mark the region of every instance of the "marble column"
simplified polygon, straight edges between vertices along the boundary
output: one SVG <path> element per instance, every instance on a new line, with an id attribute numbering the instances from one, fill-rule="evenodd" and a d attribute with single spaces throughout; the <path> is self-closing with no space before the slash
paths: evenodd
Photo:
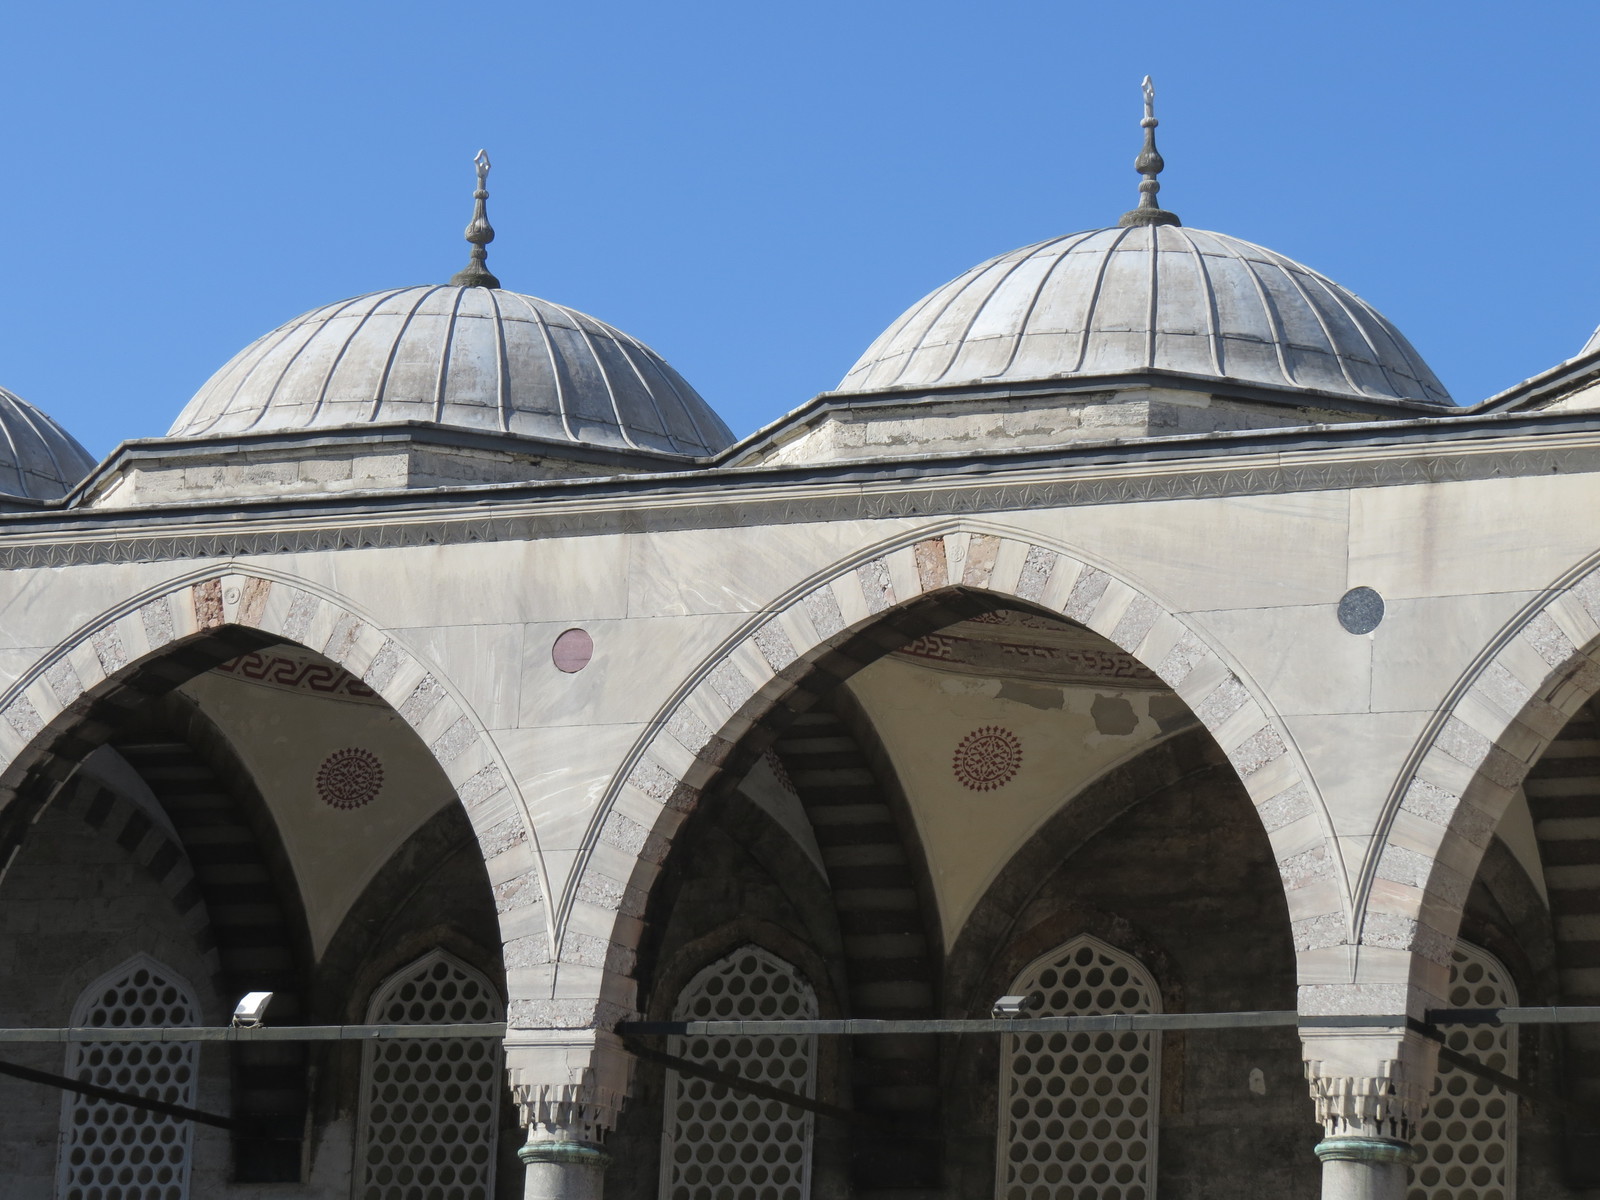
<path id="1" fill-rule="evenodd" d="M 611 1159 L 598 1144 L 584 1139 L 584 1131 L 574 1127 L 539 1126 L 531 1130 L 528 1142 L 518 1150 L 518 1159 L 525 1164 L 524 1200 L 601 1200 L 605 1170 Z"/>
<path id="2" fill-rule="evenodd" d="M 1340 1136 L 1325 1139 L 1316 1146 L 1316 1153 L 1323 1166 L 1321 1195 L 1324 1200 L 1405 1200 L 1409 1165 L 1417 1159 L 1416 1150 L 1408 1140 L 1354 1136 Z"/>

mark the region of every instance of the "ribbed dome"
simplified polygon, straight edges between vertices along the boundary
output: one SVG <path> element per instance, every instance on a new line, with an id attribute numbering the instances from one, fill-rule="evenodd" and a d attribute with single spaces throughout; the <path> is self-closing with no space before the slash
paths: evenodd
<path id="1" fill-rule="evenodd" d="M 415 421 L 623 449 L 640 449 L 696 456 L 718 451 L 732 442 L 732 434 L 701 397 L 650 348 L 603 322 L 563 306 L 496 287 L 422 286 L 378 292 L 316 309 L 267 334 L 232 358 L 195 395 L 168 431 L 171 438 L 311 429 Z"/>
<path id="2" fill-rule="evenodd" d="M 1380 313 L 1324 276 L 1269 250 L 1223 235 L 1169 224 L 1092 230 L 1025 247 L 976 266 L 914 305 L 869 348 L 840 384 L 841 391 L 913 389 L 1167 371 L 1248 384 L 1307 389 L 1368 401 L 1414 401 L 1450 405 L 1450 396 L 1410 344 Z"/>
<path id="3" fill-rule="evenodd" d="M 85 478 L 96 462 L 88 451 L 51 418 L 10 391 L 0 387 L 0 496 L 32 500 L 52 500 L 62 497 Z"/>

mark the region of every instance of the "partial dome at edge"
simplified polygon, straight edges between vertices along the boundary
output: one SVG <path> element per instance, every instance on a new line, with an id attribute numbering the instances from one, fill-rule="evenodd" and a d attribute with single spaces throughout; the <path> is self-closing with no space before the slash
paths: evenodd
<path id="1" fill-rule="evenodd" d="M 38 501 L 56 500 L 67 494 L 90 473 L 97 462 L 83 446 L 50 417 L 9 390 L 0 387 L 0 497 Z"/>
<path id="2" fill-rule="evenodd" d="M 1449 394 L 1403 335 L 1371 306 L 1324 276 L 1280 254 L 1225 235 L 1172 224 L 1096 229 L 1027 246 L 976 266 L 915 304 L 875 341 L 838 386 L 841 391 L 906 390 L 1165 372 L 1258 386 L 1310 390 L 1361 401 L 1452 405 Z"/>
<path id="3" fill-rule="evenodd" d="M 241 351 L 198 390 L 166 435 L 176 438 L 298 431 L 413 421 L 617 449 L 702 457 L 733 442 L 733 434 L 698 393 L 653 350 L 618 329 L 570 308 L 499 288 L 438 285 L 375 292 L 313 310 L 269 333 Z"/>

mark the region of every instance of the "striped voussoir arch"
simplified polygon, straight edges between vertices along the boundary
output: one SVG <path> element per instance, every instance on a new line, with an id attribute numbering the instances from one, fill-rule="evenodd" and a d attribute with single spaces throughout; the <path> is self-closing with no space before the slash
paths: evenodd
<path id="1" fill-rule="evenodd" d="M 1424 736 L 1390 798 L 1389 809 L 1365 865 L 1358 895 L 1362 945 L 1415 950 L 1412 981 L 1441 996 L 1460 917 L 1480 862 L 1507 807 L 1531 770 L 1589 699 L 1600 692 L 1600 571 L 1597 567 L 1548 592 L 1539 604 L 1526 608 L 1459 684 L 1452 704 Z"/>
<path id="2" fill-rule="evenodd" d="M 704 663 L 688 687 L 646 734 L 591 825 L 587 855 L 565 897 L 557 962 L 604 974 L 595 1021 L 605 1025 L 631 1010 L 635 996 L 630 973 L 646 900 L 676 831 L 747 732 L 781 708 L 806 712 L 816 693 L 914 636 L 1009 602 L 1037 606 L 1098 632 L 1153 670 L 1188 704 L 1226 753 L 1257 807 L 1279 863 L 1299 952 L 1313 952 L 1348 942 L 1347 895 L 1324 811 L 1287 734 L 1250 686 L 1185 622 L 1149 595 L 1104 568 L 1059 549 L 995 531 L 956 531 L 908 540 L 835 569 L 814 586 L 747 627 L 741 637 Z"/>
<path id="3" fill-rule="evenodd" d="M 47 802 L 52 810 L 77 820 L 114 843 L 150 875 L 174 906 L 181 924 L 203 956 L 213 978 L 220 975 L 221 966 L 216 937 L 194 867 L 182 845 L 136 803 L 89 776 L 79 773 L 54 791 Z"/>
<path id="4" fill-rule="evenodd" d="M 0 695 L 0 841 L 17 842 L 30 816 L 57 785 L 68 779 L 85 754 L 117 733 L 120 713 L 131 712 L 203 671 L 263 646 L 289 641 L 326 656 L 372 688 L 409 724 L 452 783 L 478 838 L 500 912 L 508 958 L 542 955 L 548 939 L 537 855 L 523 802 L 486 731 L 439 677 L 391 635 L 340 600 L 285 578 L 227 569 L 195 574 L 128 602 L 77 630 Z M 14 846 L 0 844 L 0 863 L 8 859 Z"/>

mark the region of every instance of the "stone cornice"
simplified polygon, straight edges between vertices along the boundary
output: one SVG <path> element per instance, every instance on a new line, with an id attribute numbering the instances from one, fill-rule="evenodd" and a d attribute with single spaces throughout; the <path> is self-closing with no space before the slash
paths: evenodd
<path id="1" fill-rule="evenodd" d="M 1207 435 L 1042 451 L 769 469 L 727 469 L 548 483 L 194 507 L 108 510 L 72 509 L 13 515 L 0 521 L 0 569 L 111 562 L 153 561 L 515 540 L 597 534 L 867 519 L 931 518 L 1032 509 L 1452 482 L 1483 478 L 1600 472 L 1600 414 L 1501 416 Z"/>

